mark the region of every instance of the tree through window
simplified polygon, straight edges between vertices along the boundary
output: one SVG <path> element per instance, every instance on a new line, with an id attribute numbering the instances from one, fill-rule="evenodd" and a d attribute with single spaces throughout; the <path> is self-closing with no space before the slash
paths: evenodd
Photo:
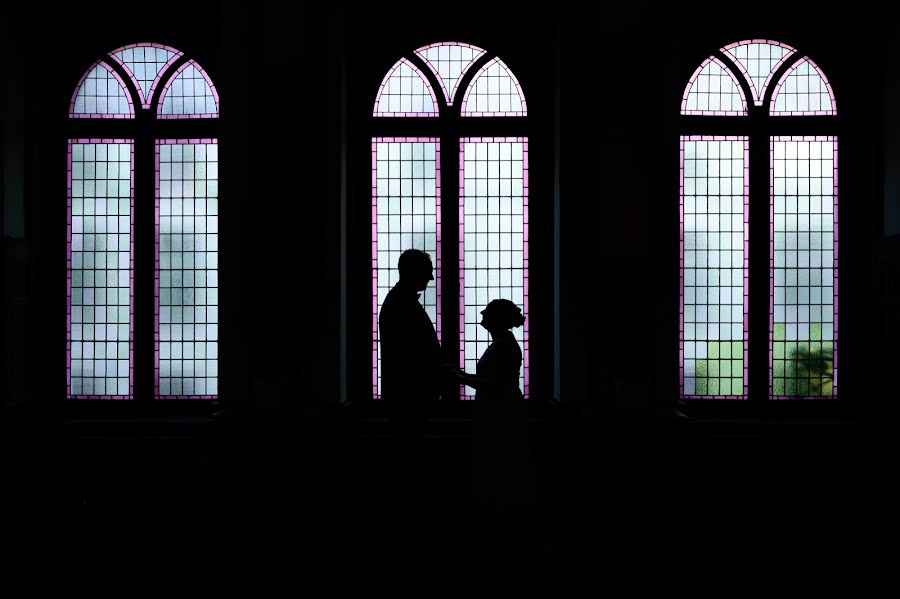
<path id="1" fill-rule="evenodd" d="M 817 64 L 785 44 L 768 40 L 749 40 L 728 45 L 703 62 L 690 79 L 682 101 L 685 135 L 681 136 L 680 352 L 680 386 L 682 398 L 742 399 L 765 392 L 750 385 L 763 367 L 761 349 L 768 347 L 768 390 L 765 397 L 772 399 L 837 397 L 837 282 L 838 278 L 837 145 L 833 121 L 825 119 L 803 128 L 804 135 L 773 135 L 773 119 L 810 116 L 834 116 L 836 109 L 831 86 Z M 769 280 L 768 312 L 761 298 L 750 298 L 751 280 Z M 751 168 L 769 170 L 767 187 L 752 183 Z M 768 341 L 751 324 L 756 318 L 768 321 Z M 750 257 L 763 255 L 754 249 L 763 243 L 769 244 L 768 263 Z M 789 133 L 795 121 L 783 120 L 777 130 Z M 768 211 L 750 208 L 768 203 Z M 716 130 L 718 134 L 703 134 L 704 129 Z"/>

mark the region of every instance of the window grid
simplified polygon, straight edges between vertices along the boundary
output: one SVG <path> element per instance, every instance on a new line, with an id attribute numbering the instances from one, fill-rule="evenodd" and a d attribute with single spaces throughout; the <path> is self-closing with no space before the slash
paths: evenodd
<path id="1" fill-rule="evenodd" d="M 372 298 L 373 362 L 372 381 L 374 398 L 380 398 L 381 365 L 378 317 L 384 298 L 399 278 L 397 263 L 400 255 L 405 249 L 418 248 L 430 254 L 434 260 L 435 280 L 422 294 L 421 300 L 441 339 L 441 264 L 440 145 L 437 137 L 378 137 L 372 139 Z"/>
<path id="2" fill-rule="evenodd" d="M 70 139 L 68 143 L 67 266 L 67 397 L 74 399 L 131 399 L 133 395 L 133 295 L 134 237 L 133 139 Z"/>
<path id="3" fill-rule="evenodd" d="M 375 101 L 373 115 L 379 117 L 439 117 L 439 110 L 436 97 L 430 83 L 414 65 L 405 59 L 400 59 L 389 72 L 383 80 Z"/>
<path id="4" fill-rule="evenodd" d="M 443 42 L 434 44 L 418 49 L 415 53 L 426 62 L 440 83 L 448 106 L 453 105 L 460 80 L 471 65 L 485 54 L 484 50 L 468 44 L 453 42 Z"/>
<path id="5" fill-rule="evenodd" d="M 110 118 L 117 119 L 134 118 L 134 108 L 130 94 L 126 90 L 124 83 L 119 75 L 107 65 L 101 61 L 97 61 L 88 70 L 77 85 L 70 104 L 69 118 Z"/>
<path id="6" fill-rule="evenodd" d="M 748 371 L 748 251 L 749 185 L 748 138 L 744 136 L 681 136 L 680 241 L 680 329 L 679 342 L 680 396 L 694 398 L 745 399 L 747 395 Z"/>
<path id="7" fill-rule="evenodd" d="M 155 396 L 160 399 L 215 399 L 218 394 L 218 213 L 218 148 L 216 139 L 169 139 L 156 141 L 155 312 Z"/>
<path id="8" fill-rule="evenodd" d="M 742 90 L 735 74 L 718 59 L 714 57 L 709 57 L 697 69 L 689 81 L 684 93 L 681 113 L 687 115 L 747 116 L 747 103 Z"/>
<path id="9" fill-rule="evenodd" d="M 179 68 L 161 92 L 158 111 L 158 117 L 163 119 L 204 118 L 217 118 L 219 114 L 219 97 L 215 87 L 203 69 L 195 61 L 190 60 Z"/>
<path id="10" fill-rule="evenodd" d="M 508 299 L 522 307 L 526 320 L 522 328 L 514 328 L 512 332 L 522 347 L 523 363 L 520 381 L 525 397 L 529 394 L 529 362 L 528 215 L 528 142 L 526 137 L 494 138 L 473 137 L 460 139 L 459 245 L 460 301 L 460 366 L 469 373 L 475 372 L 478 360 L 491 342 L 489 333 L 480 326 L 480 312 L 493 299 Z M 474 395 L 463 390 L 463 399 L 472 399 Z"/>
<path id="11" fill-rule="evenodd" d="M 776 136 L 771 139 L 770 263 L 769 392 L 772 399 L 818 399 L 837 396 L 838 382 L 838 279 L 837 138 L 833 136 Z"/>
<path id="12" fill-rule="evenodd" d="M 807 115 L 834 115 L 836 111 L 836 104 L 831 86 L 827 79 L 815 63 L 806 56 L 801 61 L 794 65 L 784 74 L 774 90 L 771 104 L 772 108 L 770 114 L 774 116 Z"/>
<path id="13" fill-rule="evenodd" d="M 483 66 L 475 76 L 466 91 L 461 107 L 462 116 L 474 117 L 487 116 L 527 116 L 526 102 L 519 82 L 505 64 L 498 58 L 494 58 Z"/>
<path id="14" fill-rule="evenodd" d="M 734 60 L 737 67 L 747 79 L 754 97 L 754 105 L 761 106 L 767 88 L 771 81 L 772 75 L 796 50 L 782 43 L 769 40 L 755 39 L 735 43 L 722 48 L 722 52 L 726 53 Z"/>
<path id="15" fill-rule="evenodd" d="M 125 46 L 109 53 L 129 74 L 138 92 L 142 106 L 146 109 L 150 108 L 152 96 L 159 81 L 160 74 L 181 57 L 182 53 L 170 47 L 154 43 L 142 43 Z"/>

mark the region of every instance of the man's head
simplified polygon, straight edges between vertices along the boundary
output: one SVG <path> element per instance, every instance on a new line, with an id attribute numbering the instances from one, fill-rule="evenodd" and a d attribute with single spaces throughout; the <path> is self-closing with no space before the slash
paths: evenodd
<path id="1" fill-rule="evenodd" d="M 400 256 L 398 262 L 398 268 L 400 277 L 400 281 L 413 287 L 418 291 L 424 290 L 427 286 L 429 281 L 434 280 L 432 260 L 426 252 L 416 249 L 407 249 Z"/>

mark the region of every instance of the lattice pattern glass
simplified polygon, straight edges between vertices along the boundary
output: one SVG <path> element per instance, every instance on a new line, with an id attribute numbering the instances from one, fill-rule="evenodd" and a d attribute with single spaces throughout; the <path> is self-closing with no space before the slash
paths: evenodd
<path id="1" fill-rule="evenodd" d="M 716 58 L 710 57 L 699 67 L 687 85 L 682 105 L 681 114 L 738 116 L 747 114 L 747 105 L 738 83 L 731 72 Z"/>
<path id="2" fill-rule="evenodd" d="M 681 210 L 680 379 L 682 397 L 742 399 L 747 395 L 748 189 L 748 142 L 745 136 L 682 136 L 681 141 Z"/>
<path id="3" fill-rule="evenodd" d="M 434 117 L 438 116 L 438 109 L 433 91 L 430 84 L 417 68 L 405 59 L 401 59 L 394 66 L 383 81 L 375 100 L 374 116 L 399 117 L 417 116 Z"/>
<path id="4" fill-rule="evenodd" d="M 837 275 L 838 271 L 837 196 L 837 138 L 828 136 L 815 137 L 774 137 L 771 141 L 771 213 L 770 278 L 771 300 L 770 309 L 770 393 L 773 398 L 813 398 L 837 396 Z"/>
<path id="5" fill-rule="evenodd" d="M 466 92 L 461 108 L 462 116 L 526 116 L 527 110 L 524 95 L 516 78 L 504 63 L 496 57 L 482 67 L 476 75 Z"/>
<path id="6" fill-rule="evenodd" d="M 134 112 L 130 97 L 118 75 L 102 62 L 98 62 L 89 71 L 82 80 L 77 88 L 70 107 L 70 117 L 77 118 L 133 118 Z"/>
<path id="7" fill-rule="evenodd" d="M 781 63 L 794 53 L 794 49 L 781 43 L 764 40 L 754 40 L 750 41 L 740 42 L 725 47 L 721 50 L 730 55 L 737 63 L 738 67 L 748 78 L 756 105 L 761 105 L 768 83 L 773 72 L 779 67 Z"/>
<path id="8" fill-rule="evenodd" d="M 219 99 L 215 88 L 200 67 L 193 60 L 180 67 L 178 72 L 164 89 L 161 95 L 159 114 L 160 118 L 209 118 L 218 116 L 219 110 Z"/>
<path id="9" fill-rule="evenodd" d="M 773 93 L 771 115 L 835 115 L 834 101 L 830 84 L 815 64 L 809 58 L 804 58 L 787 72 Z"/>
<path id="10" fill-rule="evenodd" d="M 157 186 L 156 202 L 155 363 L 156 398 L 215 398 L 218 393 L 219 258 L 218 157 L 217 141 L 213 139 L 199 140 L 158 140 L 156 144 Z"/>
<path id="11" fill-rule="evenodd" d="M 381 368 L 378 317 L 383 302 L 388 292 L 399 279 L 397 265 L 400 254 L 406 249 L 415 248 L 427 252 L 432 258 L 435 280 L 421 295 L 420 300 L 434 324 L 439 338 L 441 334 L 441 315 L 440 306 L 441 284 L 440 209 L 440 158 L 438 138 L 373 138 L 372 143 L 372 244 L 373 289 L 372 310 L 373 347 L 373 394 L 380 398 Z"/>
<path id="12" fill-rule="evenodd" d="M 68 141 L 68 183 L 67 264 L 68 276 L 67 393 L 69 398 L 110 399 L 131 399 L 133 395 L 133 156 L 131 139 L 79 139 Z"/>
<path id="13" fill-rule="evenodd" d="M 435 44 L 417 50 L 416 54 L 426 62 L 440 81 L 447 103 L 452 106 L 455 98 L 459 80 L 473 63 L 486 52 L 482 49 L 466 44 L 448 42 Z"/>
<path id="14" fill-rule="evenodd" d="M 157 44 L 136 44 L 123 47 L 109 54 L 115 58 L 132 74 L 132 78 L 137 88 L 144 108 L 149 108 L 152 95 L 159 75 L 166 65 L 174 61 L 182 54 L 174 49 Z"/>
<path id="15" fill-rule="evenodd" d="M 521 308 L 526 317 L 525 326 L 512 330 L 523 351 L 523 365 L 520 375 L 520 384 L 527 397 L 529 390 L 528 277 L 528 138 L 462 138 L 460 145 L 462 172 L 460 195 L 460 354 L 461 367 L 469 373 L 475 373 L 478 360 L 491 342 L 489 332 L 480 326 L 481 312 L 492 299 L 509 299 Z M 466 397 L 473 397 L 467 390 Z"/>

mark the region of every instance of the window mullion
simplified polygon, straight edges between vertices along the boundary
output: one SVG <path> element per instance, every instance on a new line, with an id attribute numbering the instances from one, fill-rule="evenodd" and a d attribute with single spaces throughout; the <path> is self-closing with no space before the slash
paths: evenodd
<path id="1" fill-rule="evenodd" d="M 753 127 L 749 142 L 750 193 L 749 202 L 749 295 L 748 358 L 749 380 L 748 398 L 752 404 L 757 405 L 768 400 L 769 388 L 768 366 L 770 310 L 770 257 L 769 253 L 771 232 L 770 213 L 770 196 L 771 190 L 769 140 L 767 132 L 758 127 Z"/>
<path id="2" fill-rule="evenodd" d="M 155 154 L 153 137 L 143 132 L 135 139 L 134 224 L 134 246 L 135 250 L 134 271 L 134 358 L 135 402 L 148 409 L 154 397 L 154 329 L 155 225 Z"/>
<path id="3" fill-rule="evenodd" d="M 460 164 L 460 139 L 458 135 L 452 134 L 454 127 L 446 127 L 440 139 L 441 165 L 441 231 L 440 254 L 442 288 L 440 292 L 441 302 L 441 343 L 444 360 L 449 363 L 458 364 L 460 352 L 460 302 L 461 278 L 459 247 L 461 229 L 459 204 Z M 460 387 L 451 384 L 444 392 L 442 396 L 445 400 L 457 399 Z"/>

